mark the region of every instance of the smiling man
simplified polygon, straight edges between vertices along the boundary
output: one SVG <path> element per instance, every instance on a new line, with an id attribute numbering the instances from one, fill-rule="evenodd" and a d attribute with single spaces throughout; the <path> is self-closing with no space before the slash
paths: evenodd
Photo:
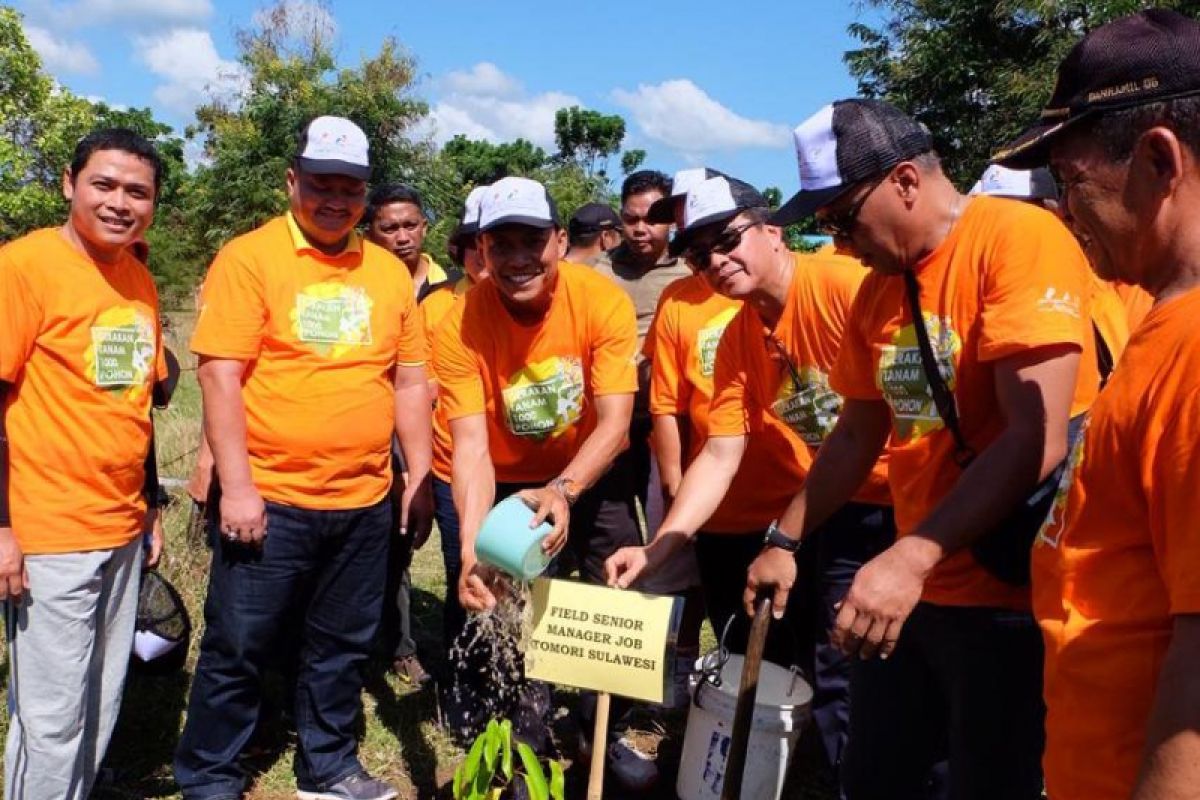
<path id="1" fill-rule="evenodd" d="M 636 326 L 632 302 L 609 281 L 585 266 L 562 261 L 567 245 L 551 199 L 542 184 L 523 178 L 505 178 L 490 186 L 481 199 L 477 241 L 490 277 L 473 288 L 446 316 L 436 335 L 434 368 L 452 441 L 452 491 L 461 527 L 462 571 L 457 587 L 461 603 L 468 611 L 483 611 L 495 605 L 487 570 L 476 562 L 475 542 L 481 523 L 495 501 L 518 492 L 536 512 L 535 520 L 549 519 L 554 527 L 543 548 L 552 553 L 567 549 L 550 571 L 563 574 L 573 560 L 587 582 L 603 583 L 603 561 L 618 548 L 640 542 L 630 472 L 609 468 L 626 445 L 635 385 Z M 548 746 L 546 722 L 549 694 L 544 686 L 529 684 L 513 707 L 517 734 L 540 751 Z M 475 692 L 495 691 L 495 687 L 478 685 Z"/>
<path id="2" fill-rule="evenodd" d="M 142 534 L 155 529 L 157 488 L 150 415 L 153 385 L 166 378 L 155 285 L 148 271 L 129 251 L 151 222 L 162 177 L 162 162 L 151 144 L 133 131 L 109 128 L 80 140 L 61 184 L 70 209 L 63 227 L 32 232 L 0 249 L 0 598 L 4 603 L 9 657 L 9 725 L 5 756 L 5 797 L 37 800 L 87 798 L 116 721 L 134 631 Z M 157 533 L 147 557 L 156 563 L 162 542 Z"/>
<path id="3" fill-rule="evenodd" d="M 185 798 L 240 798 L 246 780 L 239 761 L 258 720 L 262 672 L 284 642 L 280 631 L 295 618 L 300 622 L 294 714 L 298 750 L 294 765 L 300 800 L 388 800 L 397 791 L 366 773 L 356 755 L 363 668 L 380 619 L 389 541 L 398 526 L 417 531 L 429 514 L 430 416 L 425 340 L 409 274 L 392 255 L 354 233 L 365 207 L 368 143 L 362 131 L 347 119 L 321 116 L 308 124 L 286 178 L 290 211 L 224 246 L 208 273 L 192 348 L 199 356 L 206 433 L 212 446 L 220 494 L 208 531 L 213 553 L 202 643 L 174 771 Z M 399 439 L 410 477 L 394 521 L 390 456 L 393 431 Z"/>
<path id="4" fill-rule="evenodd" d="M 1200 779 L 1200 541 L 1197 528 L 1200 509 L 1200 344 L 1195 328 L 1200 309 L 1200 145 L 1200 23 L 1171 11 L 1155 8 L 1092 30 L 1066 55 L 1041 121 L 997 157 L 1005 165 L 1025 169 L 1050 163 L 1063 183 L 1062 211 L 1100 278 L 1135 284 L 1155 296 L 1154 305 L 1131 339 L 1110 381 L 1094 405 L 1051 516 L 1034 545 L 1034 608 L 1046 643 L 1045 692 L 1047 707 L 1046 788 L 1055 800 L 1142 800 L 1196 797 Z"/>
<path id="5" fill-rule="evenodd" d="M 1069 419 L 1086 410 L 1100 383 L 1088 317 L 1089 278 L 1085 257 L 1066 228 L 1046 210 L 997 198 L 961 196 L 943 173 L 926 129 L 893 107 L 880 101 L 852 99 L 826 106 L 795 129 L 802 188 L 772 219 L 782 226 L 815 214 L 828 232 L 872 269 L 857 295 L 829 383 L 847 402 L 800 491 L 778 523 L 782 536 L 797 541 L 839 508 L 859 487 L 887 443 L 897 542 L 860 569 L 837 615 L 835 637 L 856 660 L 849 744 L 842 770 L 846 794 L 853 798 L 923 797 L 932 763 L 949 757 L 950 797 L 1014 799 L 1041 797 L 1041 642 L 1030 611 L 1030 588 L 1007 568 L 1028 565 L 1029 526 L 1001 525 L 1064 460 Z M 768 546 L 749 569 L 746 604 L 763 588 L 774 588 L 777 607 L 785 601 L 796 571 L 785 550 Z"/>

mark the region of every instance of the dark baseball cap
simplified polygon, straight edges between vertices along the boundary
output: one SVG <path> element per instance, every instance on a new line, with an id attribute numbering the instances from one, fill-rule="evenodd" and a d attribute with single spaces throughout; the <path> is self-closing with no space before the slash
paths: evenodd
<path id="1" fill-rule="evenodd" d="M 1150 9 L 1114 21 L 1093 30 L 1075 45 L 1059 66 L 1055 88 L 1037 123 L 993 156 L 993 162 L 1015 169 L 1029 169 L 1047 164 L 1051 145 L 1065 132 L 1081 120 L 1094 117 L 1102 113 L 1200 93 L 1200 23 L 1174 11 L 1163 9 Z"/>
<path id="2" fill-rule="evenodd" d="M 604 230 L 618 229 L 621 225 L 621 221 L 618 215 L 609 205 L 595 202 L 582 205 L 570 219 L 568 226 L 571 235 L 582 235 L 598 233 Z"/>
<path id="3" fill-rule="evenodd" d="M 869 99 L 846 99 L 829 104 L 800 124 L 793 133 L 800 175 L 800 191 L 772 215 L 771 224 L 783 226 L 802 221 L 855 185 L 886 172 L 898 164 L 933 149 L 932 137 L 924 126 L 886 102 Z"/>
<path id="4" fill-rule="evenodd" d="M 673 176 L 671 194 L 654 202 L 647 211 L 646 221 L 653 224 L 673 224 L 675 220 L 675 210 L 677 204 L 682 204 L 689 190 L 706 180 L 716 177 L 727 177 L 723 172 L 707 167 L 697 167 L 677 171 Z"/>
<path id="5" fill-rule="evenodd" d="M 756 208 L 767 209 L 768 203 L 760 192 L 746 182 L 727 176 L 720 176 L 705 180 L 694 186 L 687 192 L 684 210 L 684 225 L 676 234 L 669 246 L 670 256 L 677 257 L 690 245 L 695 231 L 712 224 L 727 221 L 743 211 Z"/>

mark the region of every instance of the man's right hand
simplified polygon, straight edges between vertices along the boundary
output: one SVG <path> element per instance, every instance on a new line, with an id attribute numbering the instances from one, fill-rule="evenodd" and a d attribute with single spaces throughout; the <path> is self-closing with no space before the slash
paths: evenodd
<path id="1" fill-rule="evenodd" d="M 649 561 L 646 546 L 629 546 L 621 548 L 608 558 L 605 563 L 605 575 L 607 585 L 614 588 L 626 589 L 641 575 L 648 565 Z"/>
<path id="2" fill-rule="evenodd" d="M 23 553 L 16 539 L 11 527 L 0 528 L 0 601 L 11 599 L 14 603 L 19 602 L 25 590 L 29 588 L 28 574 L 25 569 Z"/>
<path id="3" fill-rule="evenodd" d="M 796 580 L 796 563 L 794 554 L 777 547 L 766 547 L 756 558 L 748 570 L 746 587 L 743 598 L 747 615 L 753 618 L 755 614 L 755 602 L 761 591 L 773 589 L 773 615 L 776 620 L 781 619 L 785 612 L 789 593 Z"/>
<path id="4" fill-rule="evenodd" d="M 220 535 L 228 541 L 260 547 L 267 532 L 267 521 L 264 501 L 253 485 L 246 488 L 230 491 L 223 490 L 220 502 Z"/>
<path id="5" fill-rule="evenodd" d="M 494 576 L 489 569 L 474 561 L 464 562 L 457 588 L 460 604 L 465 610 L 473 612 L 486 612 L 496 606 L 497 599 L 488 584 L 494 580 Z"/>

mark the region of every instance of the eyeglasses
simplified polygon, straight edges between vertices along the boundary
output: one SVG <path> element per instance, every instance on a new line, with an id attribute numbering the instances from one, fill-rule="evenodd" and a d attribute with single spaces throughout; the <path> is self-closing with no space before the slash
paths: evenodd
<path id="1" fill-rule="evenodd" d="M 690 246 L 684 251 L 685 258 L 697 272 L 703 272 L 711 266 L 711 257 L 713 253 L 726 255 L 739 247 L 745 231 L 760 224 L 756 220 L 736 228 L 726 229 L 710 243 L 702 245 L 698 244 Z"/>
<path id="2" fill-rule="evenodd" d="M 848 238 L 852 235 L 862 209 L 867 200 L 887 177 L 889 173 L 884 173 L 872 182 L 869 189 L 853 203 L 840 213 L 818 218 L 817 223 L 819 228 L 822 232 L 835 238 Z"/>

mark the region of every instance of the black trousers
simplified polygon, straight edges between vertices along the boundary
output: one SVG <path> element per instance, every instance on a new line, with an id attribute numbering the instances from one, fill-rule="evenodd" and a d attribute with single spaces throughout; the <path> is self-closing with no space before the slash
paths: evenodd
<path id="1" fill-rule="evenodd" d="M 1043 793 L 1040 760 L 1044 745 L 1044 707 L 1042 699 L 1042 638 L 1030 613 L 991 608 L 941 606 L 920 602 L 904 625 L 896 650 L 888 660 L 856 660 L 853 665 L 850 740 L 842 771 L 842 782 L 849 800 L 873 800 L 877 798 L 924 800 L 936 794 L 958 800 L 1036 800 Z M 948 758 L 948 795 L 930 789 L 932 768 Z"/>

